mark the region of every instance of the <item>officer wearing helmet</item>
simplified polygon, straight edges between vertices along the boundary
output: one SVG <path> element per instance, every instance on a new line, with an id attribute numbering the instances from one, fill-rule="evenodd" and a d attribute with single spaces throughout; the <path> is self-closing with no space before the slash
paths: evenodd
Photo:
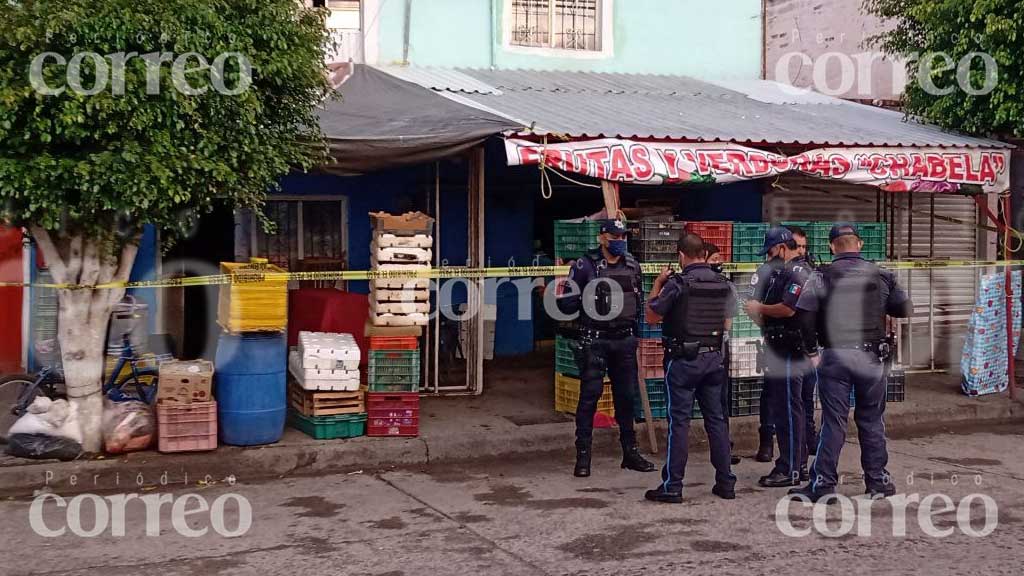
<path id="1" fill-rule="evenodd" d="M 709 438 L 712 462 L 716 471 L 712 493 L 724 499 L 734 499 L 736 476 L 731 473 L 729 432 L 721 404 L 722 387 L 728 385 L 723 353 L 723 339 L 736 306 L 736 300 L 729 283 L 706 262 L 706 248 L 700 235 L 689 233 L 680 238 L 677 246 L 682 272 L 674 275 L 668 266 L 655 280 L 646 312 L 648 321 L 654 323 L 664 320 L 663 324 L 669 432 L 666 462 L 662 472 L 662 482 L 658 487 L 645 493 L 645 499 L 665 503 L 682 503 L 683 482 L 688 454 L 688 433 L 695 399 L 703 413 L 705 429 Z"/>
<path id="2" fill-rule="evenodd" d="M 816 314 L 818 336 L 823 347 L 819 368 L 819 394 L 822 405 L 822 423 L 818 448 L 809 483 L 805 486 L 791 490 L 790 494 L 816 502 L 834 495 L 837 489 L 839 456 L 846 436 L 851 388 L 856 401 L 854 417 L 858 432 L 866 493 L 873 498 L 895 495 L 895 487 L 886 468 L 888 461 L 883 416 L 886 398 L 884 363 L 891 353 L 886 337 L 885 316 L 907 318 L 912 310 L 912 304 L 906 292 L 898 285 L 894 274 L 863 258 L 859 252 L 863 245 L 856 226 L 850 223 L 837 223 L 831 229 L 829 239 L 834 258 L 832 264 L 813 275 L 803 289 L 796 306 L 798 310 Z"/>
<path id="3" fill-rule="evenodd" d="M 773 227 L 767 232 L 761 254 L 782 260 L 785 264 L 771 279 L 763 302 L 751 300 L 744 305 L 749 315 L 763 317 L 763 331 L 765 342 L 765 367 L 764 386 L 770 390 L 769 397 L 773 403 L 771 407 L 779 446 L 779 457 L 770 473 L 758 480 L 762 487 L 786 487 L 798 485 L 800 481 L 808 479 L 805 417 L 803 392 L 805 375 L 811 371 L 809 356 L 818 356 L 813 314 L 796 312 L 796 303 L 810 272 L 803 260 L 799 260 L 796 240 L 789 228 Z"/>
<path id="4" fill-rule="evenodd" d="M 606 371 L 611 381 L 616 420 L 618 424 L 623 455 L 621 468 L 644 472 L 654 471 L 656 467 L 639 453 L 634 426 L 634 399 L 638 391 L 637 345 L 636 329 L 642 306 L 642 270 L 636 259 L 627 251 L 626 228 L 622 220 L 610 219 L 601 223 L 598 248 L 588 252 L 576 261 L 569 274 L 570 287 L 575 282 L 575 288 L 558 299 L 559 310 L 567 314 L 579 313 L 579 347 L 577 355 L 580 377 L 580 394 L 576 414 L 576 458 L 574 477 L 588 477 L 591 473 L 593 422 L 598 402 L 602 396 Z"/>

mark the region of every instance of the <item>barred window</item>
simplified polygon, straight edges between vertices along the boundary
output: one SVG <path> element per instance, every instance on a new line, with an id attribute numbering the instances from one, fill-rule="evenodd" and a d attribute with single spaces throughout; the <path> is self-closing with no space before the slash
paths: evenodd
<path id="1" fill-rule="evenodd" d="M 600 37 L 601 23 L 601 0 L 511 0 L 511 45 L 517 46 L 538 47 L 584 51 L 598 51 L 602 50 Z"/>

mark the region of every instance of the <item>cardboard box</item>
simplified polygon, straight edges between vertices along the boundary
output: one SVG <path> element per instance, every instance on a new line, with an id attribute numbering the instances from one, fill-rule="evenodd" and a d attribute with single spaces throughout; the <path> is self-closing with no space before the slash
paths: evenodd
<path id="1" fill-rule="evenodd" d="M 399 215 L 395 215 L 383 212 L 369 213 L 375 230 L 381 231 L 410 232 L 419 232 L 428 234 L 432 233 L 434 220 L 433 218 L 421 212 L 411 212 Z"/>
<path id="2" fill-rule="evenodd" d="M 208 402 L 212 400 L 212 386 L 214 367 L 212 362 L 204 360 L 192 361 L 167 361 L 160 364 L 157 398 L 157 404 L 164 403 L 189 404 L 195 402 Z"/>

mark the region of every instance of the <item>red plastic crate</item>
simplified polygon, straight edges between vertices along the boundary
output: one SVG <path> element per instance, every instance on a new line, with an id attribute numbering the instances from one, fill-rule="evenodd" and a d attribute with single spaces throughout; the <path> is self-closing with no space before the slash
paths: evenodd
<path id="1" fill-rule="evenodd" d="M 188 404 L 157 404 L 158 438 L 158 451 L 163 452 L 207 451 L 217 449 L 217 401 L 195 402 Z"/>
<path id="2" fill-rule="evenodd" d="M 367 393 L 367 436 L 418 436 L 419 415 L 420 401 L 418 393 Z"/>
<path id="3" fill-rule="evenodd" d="M 414 336 L 403 336 L 399 337 L 393 336 L 373 336 L 369 338 L 369 349 L 374 350 L 415 350 L 419 348 L 419 344 L 418 337 Z"/>
<path id="4" fill-rule="evenodd" d="M 716 244 L 719 248 L 724 261 L 732 261 L 732 222 L 688 222 L 686 226 L 686 231 L 700 235 L 706 243 L 708 242 Z"/>
<path id="5" fill-rule="evenodd" d="M 637 358 L 641 374 L 640 378 L 644 380 L 649 379 L 664 378 L 664 368 L 663 361 L 664 351 L 661 339 L 640 339 L 637 351 Z"/>

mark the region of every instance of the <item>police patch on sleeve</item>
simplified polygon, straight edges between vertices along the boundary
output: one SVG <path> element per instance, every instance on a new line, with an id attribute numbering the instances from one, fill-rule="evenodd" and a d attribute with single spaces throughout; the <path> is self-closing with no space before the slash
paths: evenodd
<path id="1" fill-rule="evenodd" d="M 794 283 L 789 286 L 788 291 L 791 294 L 795 296 L 799 296 L 803 288 L 798 284 Z"/>
<path id="2" fill-rule="evenodd" d="M 754 273 L 751 278 L 750 283 L 751 286 L 755 286 L 757 285 L 759 281 L 759 277 L 757 273 Z"/>

